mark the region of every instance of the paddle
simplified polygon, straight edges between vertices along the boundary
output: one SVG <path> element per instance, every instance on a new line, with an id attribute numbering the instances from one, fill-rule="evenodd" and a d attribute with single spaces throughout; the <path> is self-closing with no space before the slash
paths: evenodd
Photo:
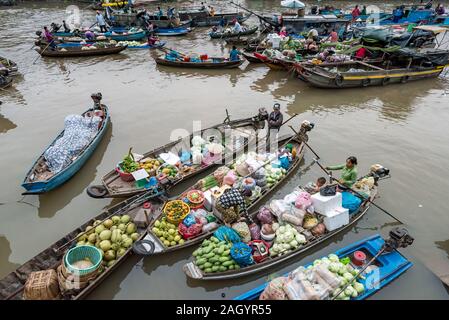
<path id="1" fill-rule="evenodd" d="M 331 173 L 322 166 L 318 161 L 320 158 L 316 152 L 304 141 L 303 141 L 306 146 L 312 151 L 317 158 L 315 161 L 322 170 L 328 175 L 330 179 L 338 183 L 339 186 L 342 186 L 350 190 L 357 195 L 362 199 L 365 199 L 365 196 L 364 196 L 358 192 L 353 189 L 342 184 L 341 184 L 339 180 L 333 177 L 332 177 Z M 402 224 L 404 224 L 403 222 L 398 219 L 386 210 L 376 204 L 371 200 L 368 198 L 366 200 L 379 209 L 392 218 L 398 222 Z M 290 127 L 297 135 L 297 132 L 290 126 Z"/>
<path id="2" fill-rule="evenodd" d="M 53 41 L 54 43 L 54 40 L 50 41 L 44 49 L 44 50 L 41 51 L 40 55 L 50 46 Z M 36 64 L 35 63 L 39 57 L 39 56 L 33 61 L 32 65 Z"/>

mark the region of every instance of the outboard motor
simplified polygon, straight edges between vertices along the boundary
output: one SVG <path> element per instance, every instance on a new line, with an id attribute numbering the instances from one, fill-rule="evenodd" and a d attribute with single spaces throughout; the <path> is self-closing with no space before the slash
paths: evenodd
<path id="1" fill-rule="evenodd" d="M 372 176 L 374 179 L 377 186 L 377 184 L 378 180 L 383 179 L 389 178 L 390 176 L 390 170 L 379 164 L 374 164 L 376 165 L 372 165 L 370 169 L 370 174 L 369 172 L 368 176 Z"/>
<path id="2" fill-rule="evenodd" d="M 386 239 L 384 244 L 385 252 L 390 252 L 396 249 L 401 248 L 405 248 L 414 243 L 414 238 L 410 236 L 408 232 L 405 228 L 400 228 L 398 227 L 391 230 L 389 234 L 390 238 Z"/>
<path id="3" fill-rule="evenodd" d="M 311 15 L 317 15 L 318 13 L 318 6 L 314 5 L 316 6 L 312 6 L 311 9 Z"/>

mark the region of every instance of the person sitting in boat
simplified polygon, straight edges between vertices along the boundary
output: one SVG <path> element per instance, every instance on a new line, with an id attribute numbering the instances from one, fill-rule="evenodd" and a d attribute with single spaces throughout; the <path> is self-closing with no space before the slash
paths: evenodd
<path id="1" fill-rule="evenodd" d="M 352 22 L 355 22 L 360 15 L 361 13 L 357 4 L 352 11 L 351 13 L 352 17 Z"/>
<path id="2" fill-rule="evenodd" d="M 445 14 L 445 10 L 443 5 L 442 4 L 438 4 L 435 10 L 435 13 L 438 15 L 443 15 Z"/>
<path id="3" fill-rule="evenodd" d="M 305 42 L 305 49 L 310 53 L 317 53 L 319 50 L 317 43 L 312 39 L 307 39 Z"/>
<path id="4" fill-rule="evenodd" d="M 286 26 L 282 27 L 279 33 L 279 36 L 283 37 L 287 37 L 288 35 L 288 33 L 286 27 L 284 27 Z"/>
<path id="5" fill-rule="evenodd" d="M 318 54 L 318 59 L 322 61 L 323 62 L 327 62 L 332 55 L 335 54 L 335 51 L 331 49 L 325 49 L 325 50 Z"/>
<path id="6" fill-rule="evenodd" d="M 92 30 L 87 30 L 85 33 L 85 37 L 86 39 L 91 41 L 95 39 L 95 35 L 94 32 L 90 31 Z"/>
<path id="7" fill-rule="evenodd" d="M 209 8 L 209 15 L 213 17 L 214 15 L 215 17 L 215 10 L 211 5 Z"/>
<path id="8" fill-rule="evenodd" d="M 361 14 L 362 16 L 366 16 L 367 14 L 367 8 L 365 4 L 362 9 Z"/>
<path id="9" fill-rule="evenodd" d="M 309 182 L 304 188 L 308 193 L 313 194 L 318 193 L 322 187 L 326 185 L 326 181 L 327 182 L 325 177 L 319 177 L 314 184 L 314 182 Z"/>
<path id="10" fill-rule="evenodd" d="M 339 38 L 338 34 L 335 29 L 332 29 L 332 30 L 329 35 L 327 39 L 326 38 L 325 42 L 335 43 L 338 42 Z"/>
<path id="11" fill-rule="evenodd" d="M 341 178 L 337 181 L 344 187 L 351 188 L 353 184 L 357 181 L 357 174 L 358 176 L 357 167 L 357 158 L 353 156 L 349 156 L 351 157 L 348 157 L 345 164 L 332 166 L 328 166 L 327 165 L 326 170 L 341 170 Z"/>
<path id="12" fill-rule="evenodd" d="M 60 30 L 61 26 L 55 23 L 51 23 L 51 32 L 54 33 L 58 32 Z"/>
<path id="13" fill-rule="evenodd" d="M 357 50 L 354 56 L 354 59 L 357 60 L 363 60 L 368 57 L 368 52 L 366 48 L 362 47 L 361 48 Z"/>
<path id="14" fill-rule="evenodd" d="M 237 49 L 235 45 L 234 45 L 231 50 L 230 52 L 230 56 L 229 60 L 232 61 L 239 61 L 240 59 L 241 52 L 238 50 Z"/>
<path id="15" fill-rule="evenodd" d="M 149 33 L 153 33 L 155 28 L 154 29 L 154 24 L 150 21 L 149 20 L 146 24 L 146 28 Z"/>
<path id="16" fill-rule="evenodd" d="M 151 34 L 150 34 L 147 39 L 147 42 L 150 47 L 154 46 L 159 40 L 159 38 Z"/>
<path id="17" fill-rule="evenodd" d="M 204 2 L 201 2 L 201 6 L 200 10 L 202 11 L 206 11 L 206 5 L 205 7 Z"/>
<path id="18" fill-rule="evenodd" d="M 234 18 L 233 23 L 234 21 L 234 26 L 233 31 L 237 33 L 239 33 L 243 31 L 243 30 L 240 24 L 237 19 Z"/>
<path id="19" fill-rule="evenodd" d="M 43 35 L 45 39 L 49 45 L 52 49 L 56 48 L 56 43 L 55 45 L 54 39 L 52 33 L 48 30 L 47 26 L 44 26 L 44 33 Z"/>
<path id="20" fill-rule="evenodd" d="M 64 32 L 69 33 L 70 33 L 71 29 L 70 28 L 67 24 L 65 20 L 63 20 L 63 24 Z"/>
<path id="21" fill-rule="evenodd" d="M 169 8 L 167 11 L 167 15 L 168 19 L 172 19 L 175 18 L 175 8 L 173 7 Z"/>
<path id="22" fill-rule="evenodd" d="M 312 29 L 308 32 L 307 37 L 308 40 L 312 40 L 316 42 L 317 42 L 321 39 L 319 39 L 319 35 L 318 31 L 314 28 Z"/>
<path id="23" fill-rule="evenodd" d="M 223 31 L 225 27 L 228 23 L 226 18 L 223 15 L 222 18 L 220 20 L 219 24 L 219 28 L 222 32 Z"/>
<path id="24" fill-rule="evenodd" d="M 403 10 L 399 5 L 393 12 L 393 21 L 394 23 L 398 23 L 401 18 L 402 18 L 404 14 Z"/>

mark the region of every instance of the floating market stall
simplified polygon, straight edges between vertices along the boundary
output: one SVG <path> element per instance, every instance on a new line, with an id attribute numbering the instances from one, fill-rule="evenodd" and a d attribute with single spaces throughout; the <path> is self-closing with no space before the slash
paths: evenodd
<path id="1" fill-rule="evenodd" d="M 165 203 L 159 214 L 152 223 L 147 235 L 144 240 L 154 244 L 154 248 L 142 254 L 147 255 L 156 255 L 183 249 L 199 243 L 203 240 L 210 237 L 220 225 L 233 223 L 258 204 L 285 181 L 298 168 L 304 154 L 304 144 L 297 136 L 279 141 L 279 150 L 273 153 L 262 153 L 250 152 L 241 156 L 230 165 L 220 167 L 212 174 L 200 180 L 177 197 Z M 301 131 L 304 137 L 307 131 L 312 130 L 310 124 L 304 124 Z"/>
<path id="2" fill-rule="evenodd" d="M 254 34 L 258 29 L 257 25 L 250 28 L 242 27 L 244 29 L 240 32 L 233 31 L 230 27 L 221 32 L 215 32 L 213 31 L 209 33 L 209 36 L 213 39 L 224 39 Z"/>
<path id="3" fill-rule="evenodd" d="M 281 277 L 277 277 L 257 287 L 234 298 L 236 300 L 363 300 L 374 294 L 393 281 L 414 265 L 409 260 L 397 251 L 397 247 L 404 247 L 412 243 L 413 239 L 402 230 L 396 229 L 390 232 L 391 238 L 385 240 L 379 235 L 375 235 L 350 245 L 304 266 L 300 267 Z M 382 250 L 387 251 L 379 255 Z"/>
<path id="4" fill-rule="evenodd" d="M 214 69 L 224 69 L 237 68 L 245 61 L 242 59 L 233 61 L 223 57 L 210 57 L 206 54 L 200 55 L 189 55 L 183 54 L 173 50 L 166 51 L 165 57 L 159 57 L 155 58 L 156 64 L 161 65 L 182 68 Z"/>
<path id="5" fill-rule="evenodd" d="M 144 192 L 154 184 L 149 182 L 152 177 L 157 178 L 157 183 L 163 185 L 168 191 L 177 184 L 219 164 L 225 163 L 236 154 L 240 152 L 247 146 L 256 142 L 257 136 L 257 129 L 264 127 L 264 122 L 267 115 L 259 114 L 254 117 L 229 121 L 195 132 L 188 136 L 177 140 L 143 154 L 129 154 L 112 170 L 102 178 L 102 185 L 88 188 L 88 194 L 94 197 L 124 197 Z M 216 155 L 210 153 L 209 146 L 216 148 L 216 144 L 212 145 L 214 141 L 222 141 L 225 150 Z M 160 168 L 165 162 L 175 167 L 176 174 L 168 177 Z M 138 177 L 141 181 L 137 181 L 132 173 L 143 169 L 147 171 L 148 177 Z M 226 130 L 230 130 L 231 136 L 225 136 Z M 202 141 L 200 137 L 204 137 L 205 143 L 197 143 Z"/>
<path id="6" fill-rule="evenodd" d="M 124 201 L 106 210 L 68 234 L 0 280 L 0 299 L 9 300 L 78 300 L 84 298 L 103 281 L 123 262 L 132 254 L 132 245 L 145 235 L 147 225 L 152 213 L 159 204 L 153 199 L 151 205 L 147 200 L 147 195 L 139 195 Z"/>
<path id="7" fill-rule="evenodd" d="M 253 211 L 247 219 L 233 224 L 229 227 L 221 227 L 208 239 L 204 240 L 200 247 L 193 254 L 193 261 L 186 264 L 182 269 L 189 278 L 204 280 L 218 280 L 235 278 L 245 276 L 266 270 L 305 253 L 324 241 L 328 240 L 352 226 L 365 215 L 377 194 L 377 182 L 379 178 L 378 173 L 383 167 L 374 164 L 368 174 L 356 182 L 354 188 L 362 197 L 349 191 L 338 190 L 336 185 L 331 185 L 318 188 L 312 184 L 296 188 L 282 199 L 275 199 Z M 230 250 L 230 257 L 226 260 L 220 258 L 222 249 Z M 217 256 L 220 263 L 215 262 Z"/>

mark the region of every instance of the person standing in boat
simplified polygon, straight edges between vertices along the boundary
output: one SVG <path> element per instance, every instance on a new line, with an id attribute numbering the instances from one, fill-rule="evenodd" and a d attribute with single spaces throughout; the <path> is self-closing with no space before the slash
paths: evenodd
<path id="1" fill-rule="evenodd" d="M 352 22 L 355 22 L 360 15 L 361 13 L 357 4 L 352 11 L 351 16 L 352 14 Z"/>
<path id="2" fill-rule="evenodd" d="M 275 103 L 273 107 L 273 110 L 270 114 L 268 118 L 268 125 L 267 142 L 267 146 L 270 141 L 271 134 L 271 130 L 272 132 L 277 134 L 278 133 L 283 122 L 283 115 L 280 110 L 280 105 L 279 103 Z"/>
<path id="3" fill-rule="evenodd" d="M 361 12 L 361 16 L 366 16 L 367 14 L 367 7 L 364 5 Z"/>
<path id="4" fill-rule="evenodd" d="M 101 11 L 97 11 L 96 14 L 96 20 L 100 28 L 100 32 L 107 32 L 108 30 L 106 26 L 106 24 L 105 20 L 103 16 L 100 12 Z"/>
<path id="5" fill-rule="evenodd" d="M 162 11 L 161 7 L 158 6 L 157 9 L 156 16 L 158 17 L 159 21 L 163 15 L 163 11 Z"/>
<path id="6" fill-rule="evenodd" d="M 47 42 L 52 49 L 56 48 L 56 43 L 55 45 L 54 39 L 52 33 L 48 30 L 47 26 L 44 26 L 44 37 Z"/>
<path id="7" fill-rule="evenodd" d="M 63 24 L 64 32 L 69 33 L 70 33 L 71 29 L 70 28 L 67 24 L 65 20 L 63 20 Z"/>
<path id="8" fill-rule="evenodd" d="M 341 178 L 338 180 L 340 184 L 344 187 L 351 188 L 353 184 L 357 181 L 357 177 L 358 173 L 357 168 L 357 158 L 353 156 L 349 156 L 351 157 L 348 157 L 345 164 L 332 166 L 328 166 L 327 165 L 326 170 L 341 170 Z"/>

